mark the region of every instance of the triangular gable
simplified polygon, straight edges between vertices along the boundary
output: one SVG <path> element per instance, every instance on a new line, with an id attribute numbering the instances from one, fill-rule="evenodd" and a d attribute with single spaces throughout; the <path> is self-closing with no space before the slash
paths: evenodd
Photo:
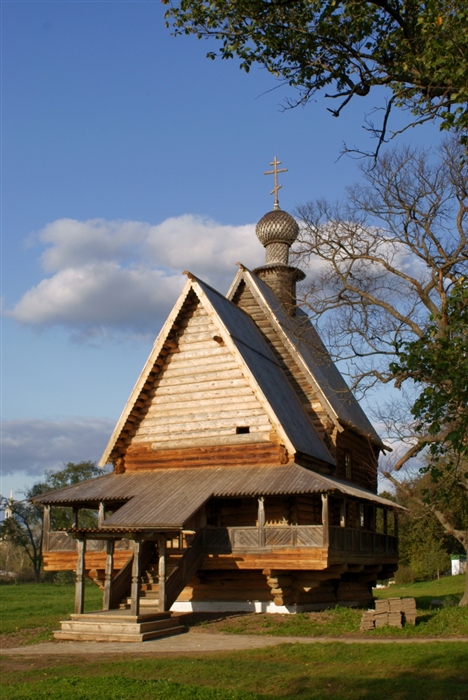
<path id="1" fill-rule="evenodd" d="M 385 447 L 334 363 L 307 315 L 301 309 L 297 309 L 296 317 L 289 316 L 274 293 L 267 284 L 242 265 L 228 292 L 227 297 L 232 300 L 241 282 L 245 283 L 274 328 L 281 337 L 285 346 L 294 357 L 333 423 L 341 430 L 345 427 L 350 427 L 368 438 L 382 449 Z"/>
<path id="2" fill-rule="evenodd" d="M 288 383 L 269 348 L 251 319 L 241 310 L 210 287 L 189 274 L 188 282 L 156 341 L 154 347 L 129 399 L 100 463 L 104 464 L 115 457 L 120 450 L 115 451 L 118 441 L 123 439 L 129 422 L 138 441 L 140 435 L 133 428 L 144 422 L 146 417 L 138 417 L 137 408 L 147 397 L 148 390 L 157 380 L 154 375 L 160 355 L 168 343 L 174 345 L 170 338 L 174 336 L 179 315 L 183 313 L 184 307 L 194 295 L 208 316 L 216 335 L 211 332 L 212 338 L 218 338 L 242 372 L 239 379 L 232 380 L 250 387 L 249 391 L 262 409 L 269 422 L 265 427 L 275 432 L 279 441 L 283 443 L 290 454 L 303 453 L 323 462 L 334 464 L 333 459 L 319 436 L 294 392 Z M 162 449 L 160 443 L 153 443 L 153 449 Z M 244 436 L 254 441 L 256 435 Z M 156 383 L 155 398 L 159 397 Z M 236 441 L 240 442 L 243 436 L 238 435 Z M 183 391 L 183 387 L 176 387 L 176 391 Z M 158 425 L 160 433 L 165 429 Z M 196 376 L 196 363 L 193 371 Z M 194 443 L 198 444 L 195 436 Z"/>

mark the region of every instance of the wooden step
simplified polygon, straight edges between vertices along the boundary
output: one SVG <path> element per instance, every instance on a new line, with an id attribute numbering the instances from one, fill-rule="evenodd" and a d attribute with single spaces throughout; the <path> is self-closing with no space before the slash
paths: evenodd
<path id="1" fill-rule="evenodd" d="M 77 621 L 91 621 L 100 622 L 107 621 L 112 622 L 139 623 L 157 620 L 172 618 L 172 613 L 168 611 L 164 612 L 161 612 L 156 609 L 151 612 L 140 613 L 138 616 L 133 615 L 129 612 L 122 612 L 117 610 L 113 611 L 97 611 L 79 614 L 71 614 L 69 619 Z"/>
<path id="2" fill-rule="evenodd" d="M 61 631 L 91 633 L 116 634 L 138 634 L 177 627 L 179 622 L 177 618 L 169 618 L 139 623 L 133 623 L 102 620 L 98 621 L 91 620 L 85 621 L 78 621 L 74 620 L 66 621 L 61 621 Z"/>
<path id="3" fill-rule="evenodd" d="M 178 626 L 169 628 L 136 634 L 91 632 L 85 632 L 65 631 L 59 630 L 54 632 L 54 638 L 61 640 L 76 641 L 116 642 L 142 642 L 157 638 L 179 634 L 186 632 L 186 626 Z"/>

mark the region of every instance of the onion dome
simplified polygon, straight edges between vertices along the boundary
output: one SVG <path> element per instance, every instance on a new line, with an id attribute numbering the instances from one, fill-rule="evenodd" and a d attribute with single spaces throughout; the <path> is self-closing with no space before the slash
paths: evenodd
<path id="1" fill-rule="evenodd" d="M 289 249 L 292 244 L 297 239 L 299 232 L 299 227 L 295 219 L 290 214 L 278 208 L 269 212 L 261 218 L 256 227 L 256 235 L 266 250 L 266 264 L 277 263 L 288 265 Z"/>

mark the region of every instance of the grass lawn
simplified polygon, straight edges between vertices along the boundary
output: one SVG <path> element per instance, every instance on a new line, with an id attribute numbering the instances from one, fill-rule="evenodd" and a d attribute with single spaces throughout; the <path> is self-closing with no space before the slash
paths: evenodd
<path id="1" fill-rule="evenodd" d="M 292 615 L 261 614 L 194 616 L 194 625 L 197 630 L 209 633 L 227 632 L 237 634 L 250 634 L 296 636 L 342 636 L 391 637 L 431 637 L 468 635 L 468 608 L 456 607 L 465 586 L 465 575 L 399 587 L 393 586 L 375 591 L 378 597 L 416 596 L 418 608 L 418 624 L 400 629 L 388 627 L 364 633 L 359 632 L 362 611 L 345 608 L 337 608 L 321 612 Z M 59 628 L 59 620 L 68 618 L 74 607 L 74 586 L 70 584 L 41 583 L 33 584 L 4 585 L 0 587 L 0 645 L 10 647 L 52 640 L 52 630 Z M 89 581 L 85 595 L 85 607 L 87 611 L 100 609 L 102 604 L 102 592 Z M 443 600 L 445 605 L 441 607 L 430 606 L 433 599 Z"/>
<path id="2" fill-rule="evenodd" d="M 36 642 L 52 640 L 52 630 L 59 628 L 59 620 L 68 618 L 74 607 L 74 585 L 70 584 L 40 583 L 25 583 L 14 585 L 0 585 L 0 645 L 4 647 Z M 102 591 L 90 581 L 85 590 L 85 610 L 90 611 L 102 608 Z"/>
<path id="3" fill-rule="evenodd" d="M 337 643 L 309 645 L 289 644 L 263 649 L 210 655 L 172 658 L 138 658 L 132 655 L 105 658 L 94 656 L 66 657 L 6 658 L 2 660 L 2 699 L 7 700 L 146 700 L 335 700 L 341 699 L 384 700 L 460 700 L 465 699 L 468 683 L 468 644 L 460 642 L 435 642 L 427 644 L 349 645 Z"/>
<path id="4" fill-rule="evenodd" d="M 358 610 L 338 607 L 326 611 L 293 615 L 273 614 L 251 614 L 230 616 L 223 619 L 200 621 L 199 626 L 200 630 L 241 634 L 253 634 L 295 636 L 362 636 L 371 638 L 376 637 L 428 637 L 468 635 L 468 607 L 459 608 L 458 603 L 462 596 L 464 590 L 466 575 L 460 575 L 429 582 L 425 582 L 402 586 L 391 585 L 386 589 L 376 589 L 375 596 L 379 598 L 394 597 L 416 597 L 418 612 L 417 626 L 407 626 L 402 629 L 387 627 L 363 633 L 359 631 L 362 611 Z M 442 601 L 443 605 L 439 607 L 431 604 L 432 600 Z"/>

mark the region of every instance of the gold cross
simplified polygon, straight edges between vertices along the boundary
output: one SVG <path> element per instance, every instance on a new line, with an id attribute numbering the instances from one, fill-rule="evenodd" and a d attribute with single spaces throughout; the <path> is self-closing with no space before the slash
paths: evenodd
<path id="1" fill-rule="evenodd" d="M 285 168 L 283 169 L 279 169 L 276 167 L 282 163 L 276 159 L 276 155 L 273 161 L 269 164 L 273 166 L 273 170 L 264 172 L 266 173 L 263 174 L 267 175 L 274 174 L 274 187 L 270 193 L 275 195 L 274 205 L 274 209 L 279 209 L 278 191 L 283 186 L 278 184 L 278 173 L 285 172 L 289 170 Z"/>

